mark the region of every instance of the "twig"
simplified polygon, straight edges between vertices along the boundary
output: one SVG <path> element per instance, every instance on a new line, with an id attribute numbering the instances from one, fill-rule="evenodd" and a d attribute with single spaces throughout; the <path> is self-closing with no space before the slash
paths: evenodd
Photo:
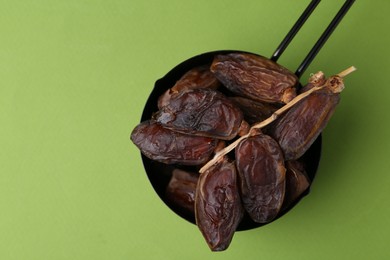
<path id="1" fill-rule="evenodd" d="M 336 75 L 338 76 L 342 78 L 343 78 L 349 74 L 357 70 L 356 67 L 352 66 L 339 73 Z"/>
<path id="2" fill-rule="evenodd" d="M 297 96 L 284 106 L 279 109 L 273 113 L 270 117 L 252 126 L 247 134 L 242 136 L 223 149 L 217 152 L 213 158 L 202 167 L 199 171 L 201 173 L 205 172 L 209 168 L 216 163 L 225 155 L 232 151 L 241 141 L 253 135 L 257 132 L 256 129 L 260 129 L 266 126 L 274 121 L 281 115 L 287 111 L 296 104 L 308 96 L 312 93 L 321 89 L 328 87 L 333 83 L 333 79 L 338 78 L 343 78 L 349 74 L 356 70 L 356 68 L 352 66 L 334 76 L 331 76 L 323 85 L 314 87 L 305 92 L 304 92 Z M 317 73 L 322 73 L 321 71 Z M 339 83 L 342 84 L 342 81 Z"/>

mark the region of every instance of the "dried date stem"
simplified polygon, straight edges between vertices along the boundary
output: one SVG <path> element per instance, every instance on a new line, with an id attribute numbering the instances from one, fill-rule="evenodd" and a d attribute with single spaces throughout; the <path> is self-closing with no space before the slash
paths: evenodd
<path id="1" fill-rule="evenodd" d="M 284 113 L 300 101 L 314 92 L 324 88 L 328 88 L 336 93 L 341 92 L 344 87 L 343 83 L 342 78 L 355 71 L 356 69 L 353 65 L 345 70 L 335 75 L 330 77 L 323 85 L 311 88 L 311 89 L 297 96 L 284 106 L 279 109 L 273 113 L 270 117 L 252 126 L 247 134 L 242 136 L 236 140 L 228 146 L 221 150 L 216 153 L 214 157 L 203 166 L 199 171 L 201 173 L 205 172 L 207 169 L 219 161 L 223 156 L 227 154 L 231 151 L 243 140 L 251 136 L 258 134 L 257 130 L 262 128 L 266 126 L 276 120 L 280 115 Z M 321 71 L 317 73 L 322 73 Z"/>
<path id="2" fill-rule="evenodd" d="M 336 75 L 338 76 L 342 78 L 343 78 L 353 72 L 356 71 L 356 67 L 352 66 L 339 73 Z"/>

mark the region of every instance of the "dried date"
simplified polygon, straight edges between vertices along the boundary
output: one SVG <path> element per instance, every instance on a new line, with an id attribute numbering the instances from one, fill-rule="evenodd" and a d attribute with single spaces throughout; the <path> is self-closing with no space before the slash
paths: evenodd
<path id="1" fill-rule="evenodd" d="M 204 136 L 226 140 L 232 139 L 239 133 L 243 118 L 242 112 L 224 95 L 217 91 L 206 89 L 195 89 L 178 93 L 178 95 L 172 96 L 169 103 L 157 112 L 153 117 L 157 122 L 168 128 L 178 132 L 187 133 L 193 135 Z"/>
<path id="2" fill-rule="evenodd" d="M 166 189 L 166 198 L 173 206 L 177 208 L 184 213 L 190 215 L 194 215 L 195 195 L 199 174 L 178 169 L 174 169 L 172 172 L 172 176 L 170 180 Z"/>
<path id="3" fill-rule="evenodd" d="M 224 250 L 229 246 L 235 231 L 243 216 L 244 211 L 242 207 L 238 189 L 236 169 L 234 163 L 228 161 L 226 157 L 222 161 L 215 165 L 205 172 L 200 175 L 196 192 L 195 203 L 195 209 L 196 223 L 204 237 L 207 243 L 212 251 L 220 251 Z"/>
<path id="4" fill-rule="evenodd" d="M 158 100 L 158 105 L 159 109 L 160 109 L 168 104 L 171 96 L 175 95 L 180 92 L 192 89 L 202 88 L 217 89 L 220 85 L 220 83 L 215 76 L 210 70 L 210 66 L 208 65 L 196 67 L 190 70 L 181 77 L 172 88 L 168 89 Z"/>
<path id="5" fill-rule="evenodd" d="M 224 55 L 218 55 L 215 57 L 210 69 L 223 84 L 224 86 L 237 95 L 246 97 L 254 100 L 275 103 L 287 103 L 296 96 L 296 91 L 295 87 L 298 83 L 298 79 L 292 72 L 276 63 L 264 57 L 252 54 L 242 53 L 231 53 Z"/>
<path id="6" fill-rule="evenodd" d="M 278 105 L 268 103 L 255 101 L 251 99 L 242 97 L 230 97 L 230 99 L 234 102 L 236 106 L 240 108 L 244 115 L 244 119 L 250 124 L 252 124 L 263 121 L 264 120 L 273 114 L 279 107 Z"/>
<path id="7" fill-rule="evenodd" d="M 275 140 L 268 136 L 263 134 L 259 134 L 248 138 L 240 142 L 235 150 L 237 170 L 238 169 L 241 194 L 244 208 L 255 222 L 262 223 L 267 223 L 274 219 L 280 211 L 284 199 L 285 189 L 285 174 L 286 170 L 284 164 L 282 152 Z"/>
<path id="8" fill-rule="evenodd" d="M 296 160 L 294 161 L 288 161 L 285 163 L 287 171 L 286 172 L 286 186 L 285 197 L 282 208 L 286 208 L 293 204 L 309 187 L 310 183 L 306 173 L 304 165 L 302 162 Z"/>
<path id="9" fill-rule="evenodd" d="M 286 113 L 279 118 L 271 127 L 271 129 L 268 133 L 277 140 L 283 151 L 286 160 L 294 160 L 301 157 L 313 143 L 325 127 L 333 114 L 340 99 L 339 93 L 334 93 L 328 89 L 326 88 L 314 92 L 302 100 L 294 106 Z"/>
<path id="10" fill-rule="evenodd" d="M 145 156 L 153 160 L 168 164 L 196 165 L 200 165 L 208 161 L 218 143 L 216 139 L 206 137 L 194 136 L 184 134 L 172 131 L 163 127 L 158 123 L 150 121 L 145 121 L 136 126 L 131 135 L 131 139 L 133 142 L 141 151 Z"/>

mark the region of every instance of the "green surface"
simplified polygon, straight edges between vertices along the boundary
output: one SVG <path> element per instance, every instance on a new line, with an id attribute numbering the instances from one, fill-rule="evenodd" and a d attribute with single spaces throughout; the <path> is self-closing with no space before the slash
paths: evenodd
<path id="1" fill-rule="evenodd" d="M 310 195 L 284 217 L 265 227 L 237 233 L 229 249 L 221 253 L 211 253 L 196 227 L 177 217 L 156 196 L 144 172 L 139 152 L 129 140 L 129 134 L 139 120 L 145 102 L 156 80 L 183 60 L 203 52 L 221 49 L 238 49 L 270 56 L 309 1 L 259 1 L 145 1 L 137 0 L 91 1 L 84 0 L 50 1 L 46 0 L 20 1 L 2 0 L 0 4 L 0 260 L 181 259 L 389 259 L 390 221 L 390 171 L 388 155 L 390 146 L 389 94 L 390 57 L 389 22 L 390 1 L 358 0 L 303 77 L 322 69 L 328 76 L 354 64 L 359 70 L 348 77 L 338 110 L 323 134 L 324 148 L 320 167 Z M 295 69 L 340 7 L 343 1 L 322 1 L 280 60 L 288 68 Z"/>

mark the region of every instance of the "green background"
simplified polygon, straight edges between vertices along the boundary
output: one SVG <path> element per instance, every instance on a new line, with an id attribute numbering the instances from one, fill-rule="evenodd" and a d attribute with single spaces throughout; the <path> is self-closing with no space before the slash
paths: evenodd
<path id="1" fill-rule="evenodd" d="M 244 50 L 270 56 L 307 4 L 309 0 L 215 1 L 68 0 L 58 1 L 41 0 L 27 1 L 0 0 L 0 260 L 115 259 L 390 259 L 390 225 L 389 94 L 390 57 L 389 22 L 390 0 L 358 0 L 301 79 L 304 83 L 310 73 L 322 70 L 330 76 L 354 64 L 359 70 L 348 76 L 340 105 L 323 135 L 323 153 L 318 173 L 309 196 L 282 218 L 264 227 L 236 233 L 229 250 L 212 254 L 195 226 L 178 217 L 163 204 L 153 190 L 144 172 L 139 152 L 129 139 L 129 134 L 138 122 L 145 102 L 155 82 L 178 63 L 199 53 L 222 49 Z M 341 6 L 344 1 L 328 0 L 321 3 L 278 62 L 291 69 L 295 69 Z"/>

